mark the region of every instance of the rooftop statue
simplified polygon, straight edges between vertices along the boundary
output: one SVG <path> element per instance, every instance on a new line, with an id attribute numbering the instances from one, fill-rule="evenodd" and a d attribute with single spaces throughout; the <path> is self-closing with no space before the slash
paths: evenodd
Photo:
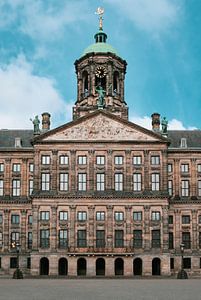
<path id="1" fill-rule="evenodd" d="M 167 134 L 168 120 L 166 120 L 166 116 L 165 118 L 164 116 L 161 122 L 162 128 L 162 132 L 163 134 Z"/>
<path id="2" fill-rule="evenodd" d="M 38 117 L 38 115 L 36 115 L 33 121 L 32 119 L 29 120 L 33 123 L 34 127 L 34 134 L 36 134 L 40 133 L 40 128 L 39 127 L 40 121 Z"/>
<path id="3" fill-rule="evenodd" d="M 105 103 L 104 99 L 105 95 L 106 92 L 100 84 L 96 87 L 96 91 L 98 94 L 98 107 L 103 107 Z"/>

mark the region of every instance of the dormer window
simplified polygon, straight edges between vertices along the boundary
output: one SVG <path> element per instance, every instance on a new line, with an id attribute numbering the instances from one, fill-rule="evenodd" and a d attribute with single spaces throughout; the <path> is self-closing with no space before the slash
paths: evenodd
<path id="1" fill-rule="evenodd" d="M 181 138 L 181 142 L 180 147 L 183 148 L 187 148 L 187 142 L 186 138 Z"/>
<path id="2" fill-rule="evenodd" d="M 15 140 L 15 148 L 19 148 L 22 147 L 21 142 L 21 138 L 20 137 L 16 137 Z"/>

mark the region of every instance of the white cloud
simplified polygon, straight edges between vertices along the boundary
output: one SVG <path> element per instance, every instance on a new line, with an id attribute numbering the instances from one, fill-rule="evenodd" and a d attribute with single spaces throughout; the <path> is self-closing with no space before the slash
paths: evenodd
<path id="1" fill-rule="evenodd" d="M 152 120 L 151 118 L 147 116 L 141 117 L 137 116 L 133 116 L 132 118 L 131 116 L 131 122 L 135 123 L 143 127 L 148 129 L 152 129 Z M 192 126 L 188 127 L 185 127 L 183 123 L 179 120 L 175 119 L 173 119 L 168 122 L 168 130 L 196 130 L 197 128 Z"/>
<path id="2" fill-rule="evenodd" d="M 52 116 L 52 120 L 56 119 L 56 116 L 63 120 L 70 118 L 69 106 L 70 104 L 66 104 L 57 90 L 56 91 L 55 83 L 52 79 L 44 77 L 40 77 L 34 74 L 32 66 L 25 58 L 22 54 L 17 59 L 4 66 L 0 66 L 0 108 L 1 106 L 0 115 L 0 128 L 32 128 L 31 120 L 29 119 L 46 111 L 50 112 Z"/>
<path id="3" fill-rule="evenodd" d="M 172 0 L 123 0 L 125 1 L 119 0 L 103 0 L 107 3 L 114 5 L 117 10 L 122 14 L 123 13 L 129 19 L 138 27 L 149 32 L 159 32 L 164 30 L 171 26 L 176 21 L 177 21 L 179 9 L 178 1 Z"/>

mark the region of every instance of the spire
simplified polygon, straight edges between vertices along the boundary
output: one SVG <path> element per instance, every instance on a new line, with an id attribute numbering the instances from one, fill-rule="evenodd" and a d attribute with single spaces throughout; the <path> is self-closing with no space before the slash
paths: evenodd
<path id="1" fill-rule="evenodd" d="M 103 32 L 103 20 L 104 8 L 98 7 L 96 12 L 94 13 L 97 14 L 99 17 L 99 29 L 98 33 L 95 34 L 94 39 L 95 37 L 95 42 L 98 43 L 106 43 L 107 38 L 107 34 Z"/>

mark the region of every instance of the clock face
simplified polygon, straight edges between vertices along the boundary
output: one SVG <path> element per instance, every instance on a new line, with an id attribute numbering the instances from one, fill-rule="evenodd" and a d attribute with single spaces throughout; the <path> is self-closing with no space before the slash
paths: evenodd
<path id="1" fill-rule="evenodd" d="M 101 66 L 97 67 L 96 72 L 97 73 L 95 73 L 98 78 L 102 78 L 105 77 L 107 72 L 105 67 L 99 67 Z"/>

